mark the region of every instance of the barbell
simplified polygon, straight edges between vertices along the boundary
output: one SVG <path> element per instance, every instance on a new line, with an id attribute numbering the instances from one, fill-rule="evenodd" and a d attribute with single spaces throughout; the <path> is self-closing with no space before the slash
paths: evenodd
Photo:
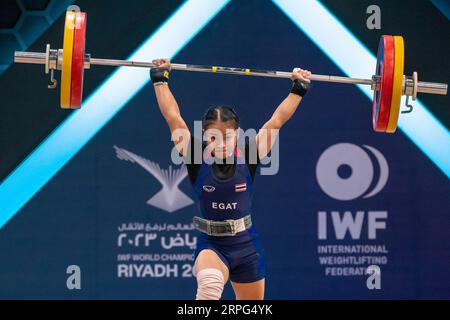
<path id="1" fill-rule="evenodd" d="M 374 92 L 372 110 L 372 124 L 375 131 L 392 133 L 396 131 L 400 109 L 400 102 L 402 95 L 406 95 L 406 109 L 402 113 L 412 112 L 412 106 L 408 104 L 408 98 L 415 100 L 418 93 L 439 94 L 443 95 L 447 94 L 448 84 L 418 81 L 418 72 L 413 72 L 412 76 L 404 76 L 404 39 L 400 36 L 383 35 L 379 42 L 375 75 L 369 79 L 313 74 L 309 77 L 313 81 L 317 81 L 350 84 L 370 85 Z M 71 109 L 77 109 L 81 107 L 83 86 L 84 69 L 88 69 L 93 65 L 135 67 L 141 67 L 150 68 L 156 66 L 150 62 L 145 62 L 94 58 L 85 52 L 87 14 L 85 12 L 67 11 L 65 18 L 63 49 L 51 49 L 48 43 L 45 52 L 26 52 L 16 51 L 14 55 L 14 62 L 19 63 L 41 64 L 45 65 L 45 74 L 51 73 L 49 89 L 57 87 L 57 81 L 54 77 L 54 70 L 61 70 L 61 81 L 60 104 L 62 108 Z M 291 72 L 215 66 L 211 66 L 171 63 L 172 69 L 177 70 L 269 77 L 282 78 L 291 78 Z"/>

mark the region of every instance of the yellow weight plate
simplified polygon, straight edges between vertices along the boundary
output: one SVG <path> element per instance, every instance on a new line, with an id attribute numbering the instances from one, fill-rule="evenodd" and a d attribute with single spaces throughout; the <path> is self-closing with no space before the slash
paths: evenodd
<path id="1" fill-rule="evenodd" d="M 62 58 L 61 83 L 61 91 L 60 100 L 61 108 L 70 108 L 71 100 L 71 76 L 72 64 L 73 46 L 75 23 L 75 19 L 76 13 L 69 10 L 66 14 L 64 33 L 63 49 Z"/>
<path id="2" fill-rule="evenodd" d="M 402 94 L 403 86 L 404 64 L 404 42 L 403 37 L 399 36 L 394 36 L 395 48 L 394 78 L 394 82 L 393 87 L 389 120 L 387 127 L 386 132 L 392 133 L 396 131 L 398 120 L 400 107 L 400 103 Z"/>

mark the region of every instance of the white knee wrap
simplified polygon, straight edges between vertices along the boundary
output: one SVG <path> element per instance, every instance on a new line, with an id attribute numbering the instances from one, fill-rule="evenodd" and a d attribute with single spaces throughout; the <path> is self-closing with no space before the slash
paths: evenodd
<path id="1" fill-rule="evenodd" d="M 219 269 L 211 268 L 201 269 L 196 275 L 197 281 L 197 291 L 196 300 L 219 300 L 222 294 L 224 287 L 224 277 L 222 273 Z"/>

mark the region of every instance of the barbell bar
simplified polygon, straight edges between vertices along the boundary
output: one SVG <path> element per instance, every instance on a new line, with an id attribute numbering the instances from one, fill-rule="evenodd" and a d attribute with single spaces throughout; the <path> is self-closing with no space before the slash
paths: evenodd
<path id="1" fill-rule="evenodd" d="M 292 72 L 264 70 L 241 68 L 198 65 L 171 63 L 172 70 L 201 72 L 256 76 L 280 78 L 291 78 Z M 51 49 L 50 51 L 51 55 L 47 58 L 46 53 L 40 52 L 31 52 L 15 51 L 14 62 L 17 63 L 40 64 L 45 64 L 49 59 L 50 70 L 61 70 L 61 65 L 62 59 L 58 62 L 58 51 L 62 53 L 62 49 L 57 50 Z M 156 66 L 150 62 L 126 60 L 92 58 L 90 54 L 85 54 L 84 69 L 90 69 L 90 65 L 107 66 L 113 66 L 136 67 L 151 68 Z M 313 81 L 327 82 L 347 84 L 357 84 L 374 86 L 376 82 L 376 76 L 370 79 L 347 77 L 328 75 L 312 74 L 309 78 Z M 423 93 L 445 95 L 447 94 L 448 86 L 446 83 L 426 82 L 416 80 L 416 93 Z M 408 90 L 413 90 L 413 84 L 408 84 Z M 410 97 L 413 91 L 407 91 L 411 92 Z"/>
<path id="2" fill-rule="evenodd" d="M 376 73 L 370 79 L 314 74 L 309 77 L 312 81 L 330 82 L 335 83 L 369 85 L 374 92 L 374 98 L 372 112 L 373 127 L 375 131 L 392 133 L 396 130 L 400 108 L 400 99 L 403 94 L 407 97 L 406 104 L 409 109 L 401 113 L 411 112 L 413 107 L 407 103 L 410 96 L 414 101 L 419 93 L 446 95 L 448 90 L 448 85 L 444 83 L 418 81 L 418 73 L 414 71 L 411 77 L 403 75 L 404 63 L 404 42 L 401 36 L 383 35 L 380 40 L 378 49 Z M 90 69 L 92 65 L 105 66 L 114 66 L 151 68 L 156 66 L 151 62 L 95 58 L 84 52 L 87 14 L 83 12 L 66 11 L 63 49 L 51 49 L 48 43 L 45 52 L 29 52 L 15 51 L 14 58 L 14 63 L 40 64 L 45 66 L 45 73 L 51 73 L 51 84 L 47 87 L 55 88 L 57 84 L 54 74 L 54 70 L 61 70 L 61 107 L 65 108 L 76 109 L 81 107 L 82 88 L 84 69 Z M 293 73 L 289 72 L 243 68 L 171 63 L 172 70 L 228 74 L 280 78 L 290 78 Z"/>

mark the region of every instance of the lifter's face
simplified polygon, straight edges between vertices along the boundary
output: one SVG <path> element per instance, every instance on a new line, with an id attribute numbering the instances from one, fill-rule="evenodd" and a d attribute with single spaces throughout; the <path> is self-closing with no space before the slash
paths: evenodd
<path id="1" fill-rule="evenodd" d="M 205 128 L 204 137 L 207 143 L 208 148 L 213 156 L 217 158 L 224 159 L 227 157 L 232 155 L 237 144 L 239 130 L 234 128 L 234 122 L 232 121 L 223 122 L 219 121 L 210 124 Z"/>

